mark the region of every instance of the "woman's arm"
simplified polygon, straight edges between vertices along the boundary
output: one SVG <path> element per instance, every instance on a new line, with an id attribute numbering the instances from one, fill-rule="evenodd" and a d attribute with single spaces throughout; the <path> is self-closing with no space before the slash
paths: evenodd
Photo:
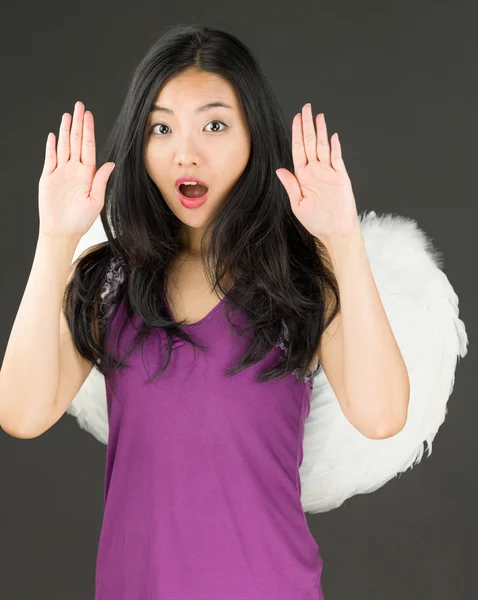
<path id="1" fill-rule="evenodd" d="M 376 439 L 391 437 L 400 431 L 406 423 L 410 391 L 407 369 L 391 328 L 378 292 L 368 260 L 362 235 L 360 231 L 355 235 L 342 242 L 335 241 L 326 246 L 339 287 L 341 309 L 324 333 L 318 351 L 318 355 L 326 376 L 347 419 L 365 436 Z"/>

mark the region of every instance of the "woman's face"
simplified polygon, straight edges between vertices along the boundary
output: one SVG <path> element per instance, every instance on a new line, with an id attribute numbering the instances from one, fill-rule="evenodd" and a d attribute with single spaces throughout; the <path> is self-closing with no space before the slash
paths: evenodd
<path id="1" fill-rule="evenodd" d="M 154 104 L 168 110 L 153 109 L 148 118 L 145 145 L 145 160 L 147 172 L 158 188 L 171 210 L 184 224 L 185 241 L 192 256 L 200 253 L 200 238 L 210 218 L 228 195 L 246 167 L 250 153 L 250 133 L 239 98 L 230 83 L 218 75 L 199 71 L 192 67 L 168 80 L 157 95 Z M 208 199 L 201 207 L 190 209 L 182 205 L 177 194 L 175 183 L 177 179 L 184 176 L 196 177 L 208 184 Z M 201 111 L 200 106 L 217 101 L 223 102 L 232 108 L 216 107 Z"/>

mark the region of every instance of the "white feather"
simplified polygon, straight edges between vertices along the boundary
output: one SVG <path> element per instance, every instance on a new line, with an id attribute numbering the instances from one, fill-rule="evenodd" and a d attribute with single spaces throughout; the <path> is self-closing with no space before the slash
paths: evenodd
<path id="1" fill-rule="evenodd" d="M 361 227 L 372 272 L 389 321 L 407 367 L 410 381 L 410 399 L 408 419 L 405 428 L 394 437 L 380 440 L 369 439 L 358 432 L 344 416 L 322 368 L 315 377 L 310 412 L 306 421 L 303 447 L 304 457 L 300 467 L 301 499 L 304 511 L 314 513 L 332 510 L 354 495 L 372 492 L 422 460 L 426 445 L 430 455 L 433 440 L 447 413 L 447 402 L 453 389 L 457 359 L 466 355 L 468 342 L 464 324 L 458 317 L 458 298 L 441 268 L 441 255 L 412 219 L 390 215 L 379 217 L 373 212 L 361 215 Z M 105 445 L 108 439 L 108 423 L 104 377 L 94 368 L 66 412 L 77 418 L 79 425 Z M 74 258 L 87 248 L 107 239 L 99 216 L 91 229 L 81 240 Z"/>

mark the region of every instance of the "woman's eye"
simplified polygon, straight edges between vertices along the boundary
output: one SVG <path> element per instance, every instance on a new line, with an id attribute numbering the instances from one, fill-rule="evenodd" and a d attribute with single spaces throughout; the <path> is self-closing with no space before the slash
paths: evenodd
<path id="1" fill-rule="evenodd" d="M 219 120 L 215 120 L 211 121 L 206 127 L 214 123 L 219 123 L 223 125 L 224 129 L 220 130 L 212 131 L 213 133 L 223 131 L 229 127 L 228 125 L 227 125 L 223 122 Z M 168 126 L 162 123 L 157 123 L 153 125 L 152 125 L 149 131 L 151 134 L 155 128 L 158 127 L 169 128 Z M 160 136 L 164 135 L 164 130 L 162 134 L 161 132 L 159 135 Z"/>

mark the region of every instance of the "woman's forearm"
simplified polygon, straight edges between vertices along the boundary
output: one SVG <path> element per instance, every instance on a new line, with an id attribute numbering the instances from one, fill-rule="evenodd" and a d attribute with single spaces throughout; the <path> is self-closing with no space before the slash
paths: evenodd
<path id="1" fill-rule="evenodd" d="M 349 408 L 359 421 L 367 424 L 370 428 L 389 436 L 395 434 L 403 428 L 407 418 L 410 389 L 408 374 L 405 363 L 387 318 L 369 263 L 362 234 L 358 231 L 357 235 L 343 241 L 331 242 L 326 246 L 339 287 L 341 303 L 341 320 L 343 332 L 343 355 L 344 383 Z"/>

